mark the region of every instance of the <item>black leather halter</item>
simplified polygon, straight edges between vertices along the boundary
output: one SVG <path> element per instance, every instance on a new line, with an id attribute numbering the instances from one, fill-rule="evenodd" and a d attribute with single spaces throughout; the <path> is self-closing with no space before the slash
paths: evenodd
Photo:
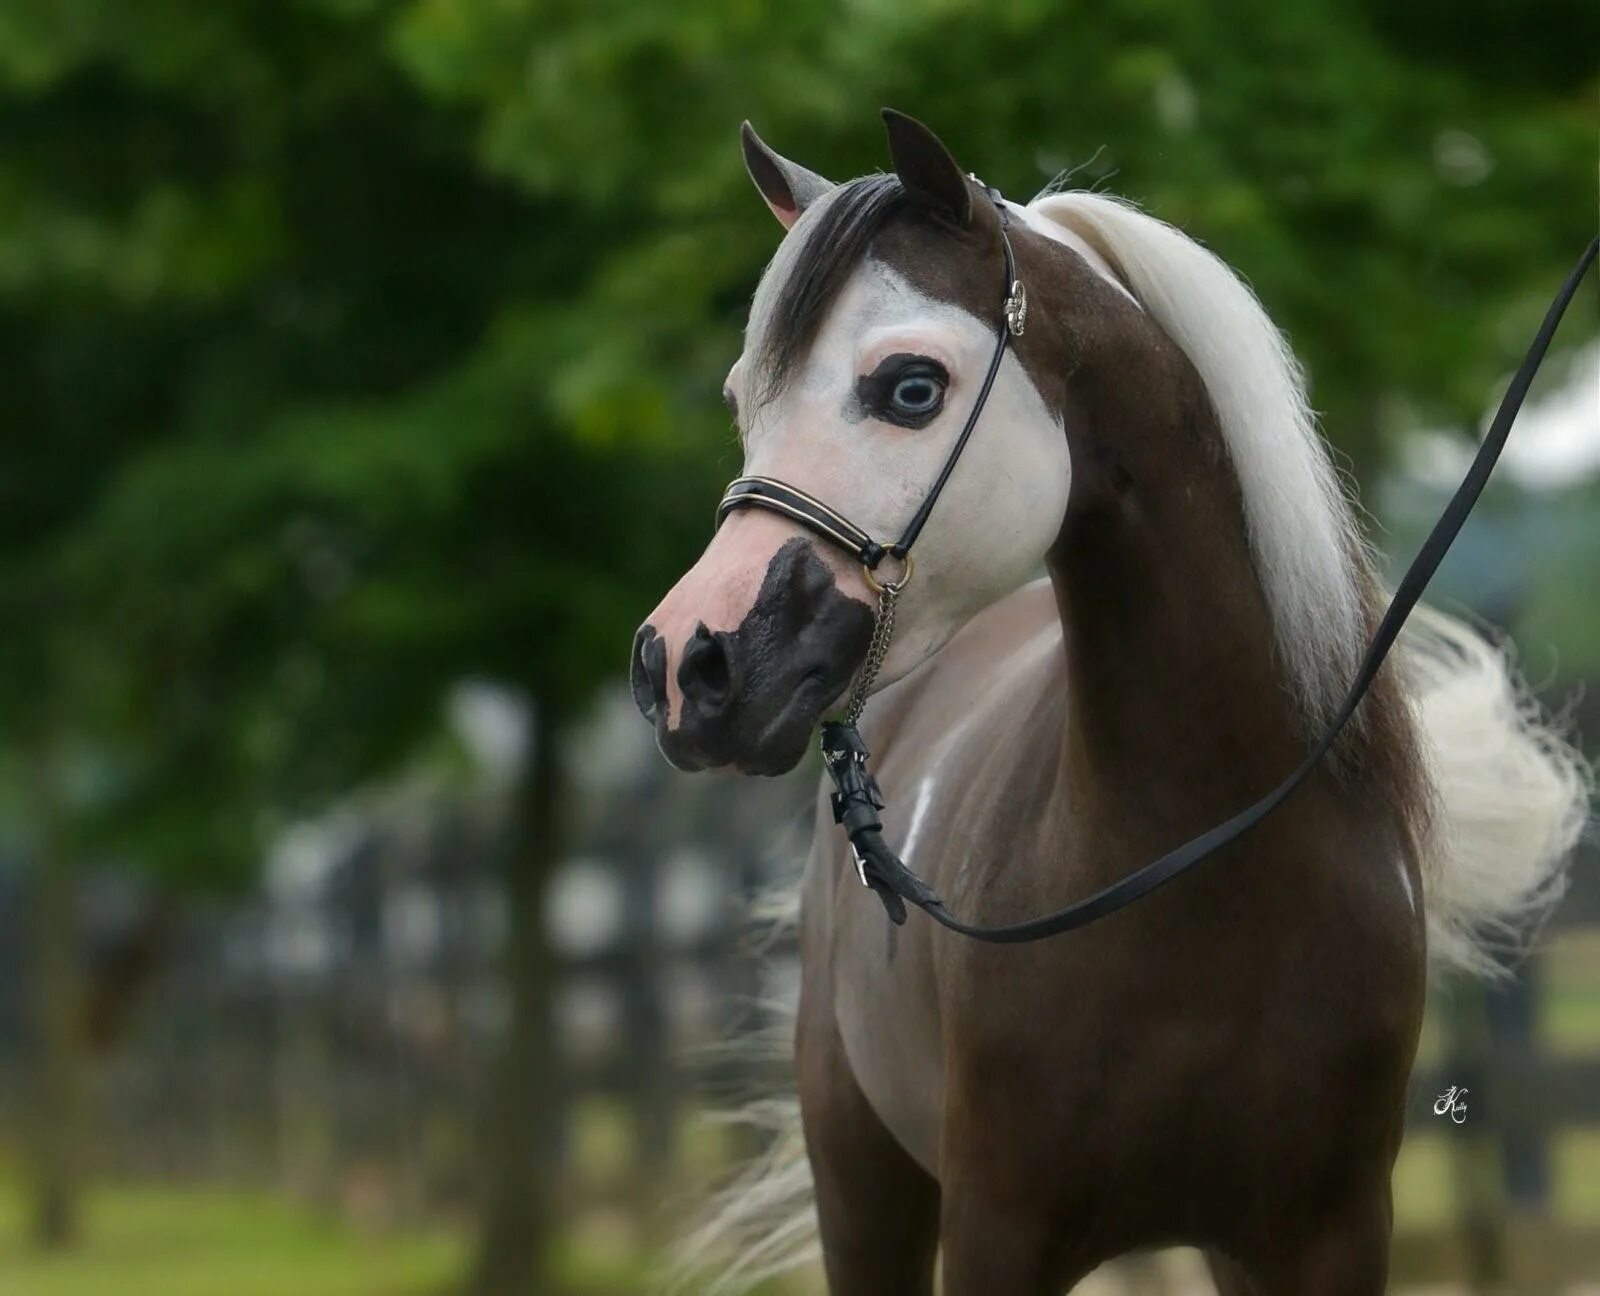
<path id="1" fill-rule="evenodd" d="M 1396 589 L 1351 686 L 1332 723 L 1302 761 L 1275 789 L 1228 819 L 1096 893 L 1051 914 L 1012 924 L 984 927 L 959 920 L 884 841 L 878 812 L 886 804 L 866 764 L 869 754 L 856 726 L 892 635 L 896 599 L 912 576 L 911 550 L 982 414 L 1011 336 L 1021 336 L 1026 323 L 1027 296 L 1016 275 L 1007 211 L 997 191 L 985 188 L 1000 213 L 1007 293 L 992 359 L 975 402 L 935 482 L 898 541 L 884 545 L 824 503 L 796 487 L 767 477 L 742 477 L 729 485 L 717 511 L 717 525 L 739 507 L 760 507 L 786 515 L 858 558 L 880 602 L 868 655 L 853 687 L 844 721 L 826 721 L 820 729 L 824 762 L 835 789 L 831 799 L 835 821 L 845 828 L 861 882 L 877 894 L 893 923 L 904 924 L 908 902 L 948 929 L 973 939 L 994 943 L 1024 943 L 1077 929 L 1115 912 L 1175 878 L 1248 833 L 1278 808 L 1318 768 L 1358 709 L 1404 625 L 1483 490 L 1563 314 L 1600 248 L 1600 237 L 1592 241 L 1561 288 L 1506 393 L 1465 477 Z M 901 559 L 906 566 L 898 581 L 880 582 L 873 573 L 887 556 Z"/>
<path id="2" fill-rule="evenodd" d="M 1005 288 L 1001 318 L 991 359 L 974 403 L 938 475 L 917 510 L 897 540 L 887 544 L 878 541 L 835 510 L 798 487 L 763 476 L 748 476 L 735 479 L 726 489 L 715 518 L 719 527 L 730 513 L 740 508 L 757 507 L 775 511 L 801 523 L 828 541 L 848 551 L 862 563 L 875 590 L 884 588 L 873 574 L 886 557 L 909 562 L 911 550 L 952 473 L 982 413 L 1005 356 L 1010 338 L 1024 333 L 1027 310 L 1026 290 L 1016 275 L 1015 259 L 1008 233 L 1009 214 L 998 191 L 984 187 L 999 212 Z M 903 588 L 910 575 L 909 567 L 897 585 Z"/>

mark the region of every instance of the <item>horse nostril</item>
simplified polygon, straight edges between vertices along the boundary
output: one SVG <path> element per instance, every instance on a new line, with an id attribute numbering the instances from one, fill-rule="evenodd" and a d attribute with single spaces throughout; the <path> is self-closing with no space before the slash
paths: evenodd
<path id="1" fill-rule="evenodd" d="M 654 720 L 656 711 L 666 707 L 666 671 L 665 646 L 652 625 L 646 623 L 636 634 L 630 664 L 630 685 L 637 708 L 647 720 Z"/>
<path id="2" fill-rule="evenodd" d="M 702 708 L 716 708 L 727 700 L 731 691 L 731 668 L 723 637 L 711 633 L 702 622 L 686 645 L 679 673 L 679 682 L 686 699 L 691 699 Z"/>

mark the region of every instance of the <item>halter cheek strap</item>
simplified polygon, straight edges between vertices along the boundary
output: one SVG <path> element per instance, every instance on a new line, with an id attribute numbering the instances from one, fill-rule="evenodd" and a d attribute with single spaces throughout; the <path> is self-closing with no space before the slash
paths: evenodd
<path id="1" fill-rule="evenodd" d="M 884 807 L 882 796 L 866 764 L 868 753 L 856 727 L 892 639 L 897 599 L 914 574 L 912 549 L 958 462 L 986 406 L 1012 337 L 1021 337 L 1026 326 L 1029 299 L 1019 278 L 1009 232 L 1009 214 L 997 189 L 982 186 L 999 213 L 999 230 L 1004 263 L 1004 292 L 994 346 L 974 402 L 933 483 L 897 540 L 885 544 L 819 499 L 796 486 L 765 476 L 744 476 L 729 484 L 715 514 L 718 528 L 731 512 L 743 508 L 761 508 L 786 516 L 857 558 L 879 602 L 866 658 L 854 681 L 843 721 L 825 722 L 821 734 L 824 763 L 836 788 L 831 798 L 835 821 L 845 828 L 860 881 L 875 892 L 896 924 L 906 921 L 905 898 L 935 914 L 941 911 L 937 897 L 896 860 L 897 869 L 888 865 L 877 811 Z M 875 573 L 886 558 L 897 559 L 904 565 L 897 579 L 883 580 Z"/>

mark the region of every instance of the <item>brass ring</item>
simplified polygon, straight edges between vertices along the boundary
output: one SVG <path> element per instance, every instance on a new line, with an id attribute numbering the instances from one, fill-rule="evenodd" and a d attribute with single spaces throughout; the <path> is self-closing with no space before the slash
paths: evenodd
<path id="1" fill-rule="evenodd" d="M 872 568 L 866 564 L 862 564 L 863 574 L 868 584 L 875 593 L 897 595 L 910 583 L 914 570 L 914 562 L 912 554 L 908 552 L 901 555 L 889 555 L 899 557 L 904 565 L 903 575 L 896 581 L 881 581 L 877 579 Z"/>

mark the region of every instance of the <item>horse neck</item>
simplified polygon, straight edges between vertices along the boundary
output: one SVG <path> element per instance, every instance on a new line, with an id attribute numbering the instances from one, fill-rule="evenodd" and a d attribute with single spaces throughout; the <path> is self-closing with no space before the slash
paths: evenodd
<path id="1" fill-rule="evenodd" d="M 1092 400 L 1068 422 L 1086 429 L 1073 446 L 1076 501 L 1049 562 L 1067 650 L 1067 703 L 1060 791 L 1073 823 L 1136 824 L 1157 838 L 1194 833 L 1268 790 L 1304 753 L 1304 732 L 1298 708 L 1275 658 L 1272 619 L 1251 559 L 1237 482 L 1203 389 L 1191 369 L 1172 400 L 1155 399 L 1162 386 Z"/>

